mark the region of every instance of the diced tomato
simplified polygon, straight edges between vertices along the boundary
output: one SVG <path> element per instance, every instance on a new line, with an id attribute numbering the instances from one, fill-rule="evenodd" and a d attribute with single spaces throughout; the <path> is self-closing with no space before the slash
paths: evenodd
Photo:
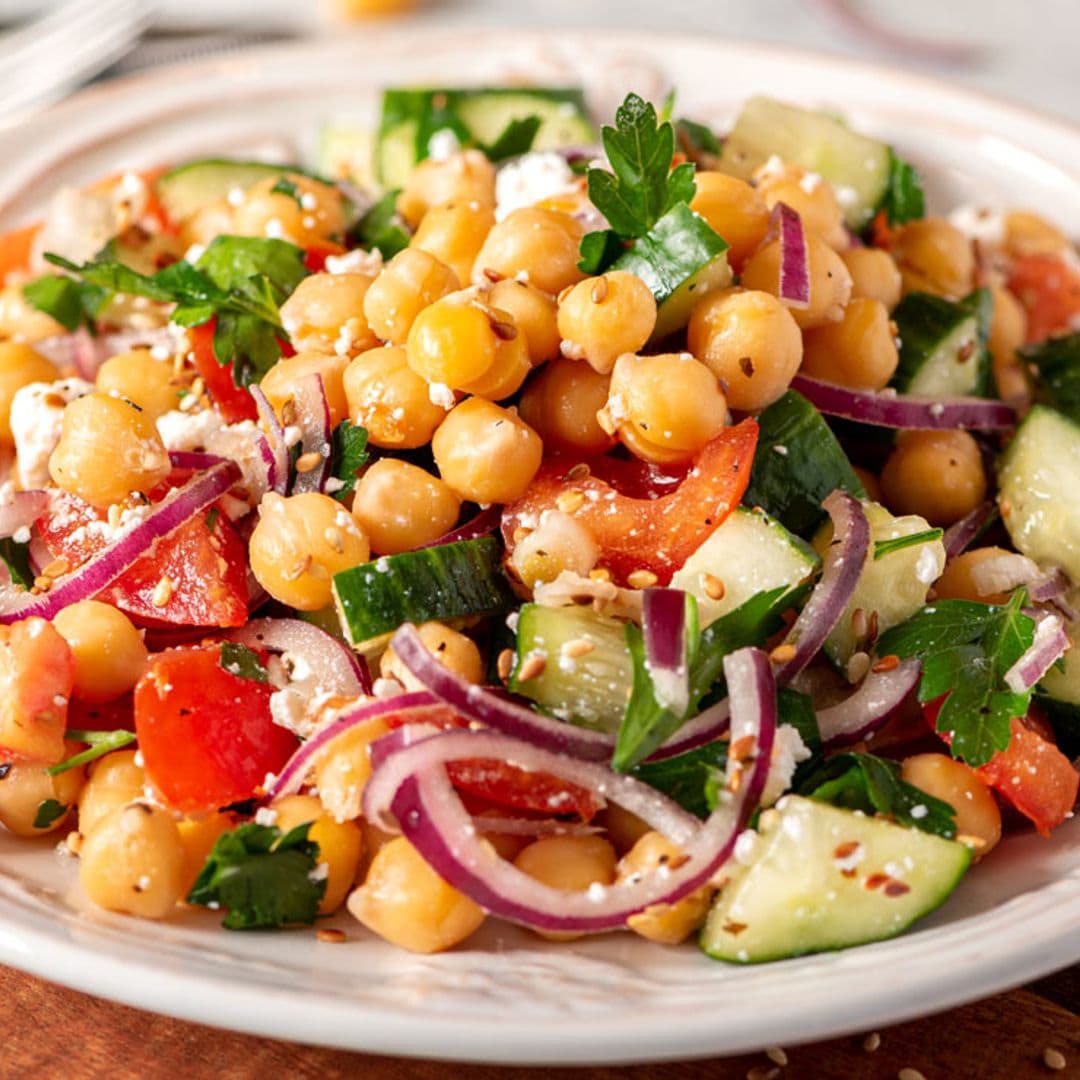
<path id="1" fill-rule="evenodd" d="M 623 584 L 634 570 L 649 570 L 665 585 L 672 575 L 737 506 L 748 484 L 759 428 L 751 418 L 725 430 L 703 448 L 678 488 L 656 498 L 635 498 L 621 493 L 590 470 L 585 475 L 569 477 L 573 460 L 551 459 L 544 463 L 526 493 L 503 511 L 502 530 L 508 549 L 513 549 L 515 532 L 522 527 L 535 528 L 542 512 L 554 508 L 564 493 L 580 492 L 585 498 L 572 515 L 590 530 L 601 549 L 601 564 L 609 569 L 616 581 Z"/>
<path id="2" fill-rule="evenodd" d="M 312 273 L 320 273 L 325 271 L 326 261 L 329 256 L 335 256 L 343 254 L 346 249 L 340 245 L 327 241 L 321 244 L 309 247 L 304 252 L 304 265 Z"/>
<path id="3" fill-rule="evenodd" d="M 99 596 L 145 624 L 214 627 L 243 626 L 248 614 L 247 547 L 224 512 L 211 510 L 195 516 L 158 542 Z M 107 526 L 95 527 L 95 523 L 106 521 L 106 514 L 73 495 L 62 493 L 54 498 L 51 513 L 37 521 L 37 527 L 52 557 L 64 559 L 73 569 L 110 544 Z M 164 576 L 172 583 L 169 595 L 161 607 L 154 603 L 155 591 Z M 207 527 L 212 516 L 213 532 Z"/>
<path id="4" fill-rule="evenodd" d="M 0 237 L 0 285 L 3 285 L 9 274 L 28 271 L 34 242 L 42 226 L 38 223 L 7 232 Z"/>
<path id="5" fill-rule="evenodd" d="M 873 220 L 871 228 L 871 238 L 874 246 L 879 248 L 888 249 L 891 245 L 896 231 L 890 224 L 885 209 L 878 211 Z"/>
<path id="6" fill-rule="evenodd" d="M 257 411 L 254 400 L 246 388 L 237 386 L 233 379 L 232 363 L 221 365 L 214 354 L 213 342 L 216 320 L 212 318 L 204 324 L 192 327 L 189 331 L 195 365 L 206 386 L 208 392 L 227 424 L 257 419 Z"/>
<path id="7" fill-rule="evenodd" d="M 54 763 L 65 757 L 64 735 L 69 701 L 73 687 L 75 664 L 69 645 L 48 621 L 35 617 L 0 627 L 0 759 L 7 761 L 25 759 Z"/>
<path id="8" fill-rule="evenodd" d="M 1057 256 L 1046 254 L 1034 254 L 1018 258 L 1013 264 L 1008 284 L 1009 288 L 1017 297 L 1027 313 L 1027 342 L 1040 342 L 1052 334 L 1070 330 L 1074 320 L 1080 313 L 1080 273 Z"/>
<path id="9" fill-rule="evenodd" d="M 295 736 L 272 721 L 270 706 L 271 685 L 231 674 L 220 665 L 220 645 L 172 650 L 154 656 L 134 692 L 135 728 L 148 779 L 168 806 L 186 813 L 204 813 L 254 796 L 268 773 L 277 773 L 299 745 Z"/>
<path id="10" fill-rule="evenodd" d="M 447 771 L 454 786 L 459 790 L 499 806 L 552 816 L 575 815 L 588 822 L 601 809 L 602 803 L 592 792 L 544 772 L 527 771 L 499 759 L 463 759 L 450 764 Z"/>

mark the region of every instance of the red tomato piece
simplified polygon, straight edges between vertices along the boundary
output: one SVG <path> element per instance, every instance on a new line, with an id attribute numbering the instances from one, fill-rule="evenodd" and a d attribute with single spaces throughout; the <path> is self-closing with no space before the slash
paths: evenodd
<path id="1" fill-rule="evenodd" d="M 601 564 L 609 569 L 617 583 L 624 583 L 635 570 L 649 570 L 665 585 L 686 560 L 725 519 L 738 504 L 748 484 L 758 433 L 757 423 L 749 417 L 736 426 L 727 428 L 703 448 L 677 489 L 655 498 L 635 498 L 621 493 L 590 471 L 581 477 L 568 478 L 571 462 L 566 459 L 551 459 L 544 463 L 527 492 L 503 511 L 502 532 L 509 551 L 513 549 L 515 531 L 522 527 L 535 528 L 542 511 L 555 508 L 561 494 L 579 491 L 585 499 L 572 515 L 588 528 L 601 548 Z"/>
<path id="2" fill-rule="evenodd" d="M 319 273 L 325 271 L 326 261 L 329 256 L 335 256 L 343 254 L 346 249 L 340 245 L 327 241 L 322 244 L 309 247 L 304 252 L 304 265 L 312 273 Z"/>
<path id="3" fill-rule="evenodd" d="M 214 517 L 212 533 L 207 526 L 211 510 L 194 517 L 161 540 L 101 594 L 100 599 L 109 602 L 140 621 L 154 625 L 229 627 L 244 625 L 247 618 L 247 547 L 225 514 L 219 510 Z M 54 499 L 51 513 L 37 521 L 38 529 L 53 558 L 63 558 L 73 569 L 109 545 L 109 528 L 96 526 L 108 516 L 72 494 L 62 493 Z M 167 576 L 173 588 L 163 606 L 153 604 L 154 592 L 162 578 Z M 188 476 L 179 474 L 169 482 L 183 482 Z"/>
<path id="4" fill-rule="evenodd" d="M 295 735 L 273 722 L 269 702 L 273 688 L 267 683 L 232 675 L 220 665 L 220 646 L 181 648 L 154 655 L 134 692 L 135 728 L 148 779 L 168 806 L 188 814 L 217 809 L 254 796 L 268 774 L 278 772 L 299 745 Z"/>
<path id="5" fill-rule="evenodd" d="M 587 822 L 602 808 L 602 801 L 590 791 L 544 772 L 527 771 L 500 760 L 476 758 L 453 762 L 448 767 L 448 775 L 458 790 L 499 806 L 551 816 L 575 815 Z"/>
<path id="6" fill-rule="evenodd" d="M 1035 254 L 1019 258 L 1013 264 L 1008 284 L 1009 289 L 1018 297 L 1027 314 L 1027 342 L 1040 342 L 1054 333 L 1068 331 L 1074 318 L 1080 313 L 1080 273 L 1056 256 L 1045 254 Z"/>
<path id="7" fill-rule="evenodd" d="M 207 322 L 189 329 L 195 366 L 204 382 L 210 396 L 227 424 L 257 419 L 257 411 L 254 400 L 248 390 L 234 384 L 232 363 L 220 364 L 214 354 L 213 341 L 216 319 L 212 318 Z"/>
<path id="8" fill-rule="evenodd" d="M 0 285 L 4 284 L 9 274 L 28 271 L 34 243 L 42 226 L 38 223 L 0 234 Z"/>
<path id="9" fill-rule="evenodd" d="M 67 722 L 68 704 L 73 688 L 75 665 L 71 650 L 62 636 L 44 619 L 34 617 L 0 627 L 0 759 L 7 761 L 24 759 L 53 763 L 65 758 L 64 734 Z"/>

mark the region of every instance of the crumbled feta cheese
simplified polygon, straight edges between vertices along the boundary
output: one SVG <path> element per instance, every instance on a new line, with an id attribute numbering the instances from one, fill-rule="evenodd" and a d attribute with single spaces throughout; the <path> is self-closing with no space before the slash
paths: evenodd
<path id="1" fill-rule="evenodd" d="M 262 435 L 254 421 L 248 420 L 219 428 L 208 435 L 205 445 L 208 452 L 234 460 L 240 467 L 242 475 L 242 486 L 256 502 L 266 491 L 266 465 L 261 452 Z"/>
<path id="2" fill-rule="evenodd" d="M 768 774 L 760 802 L 761 806 L 771 806 L 789 788 L 796 767 L 800 762 L 810 759 L 811 753 L 804 743 L 797 729 L 790 725 L 784 724 L 777 728 Z"/>
<path id="3" fill-rule="evenodd" d="M 503 166 L 496 175 L 496 220 L 501 221 L 514 210 L 534 205 L 542 200 L 573 191 L 576 178 L 563 156 L 552 151 L 530 152 Z"/>
<path id="4" fill-rule="evenodd" d="M 1004 216 L 1001 211 L 970 204 L 964 204 L 954 209 L 949 215 L 948 221 L 968 238 L 989 246 L 999 246 L 1004 242 L 1005 230 Z"/>
<path id="5" fill-rule="evenodd" d="M 429 399 L 431 403 L 442 408 L 447 411 L 451 410 L 457 401 L 454 392 L 448 385 L 438 382 L 429 384 L 428 391 Z"/>
<path id="6" fill-rule="evenodd" d="M 325 269 L 329 274 L 360 273 L 374 277 L 381 271 L 383 263 L 382 253 L 377 249 L 368 251 L 358 248 L 343 254 L 327 256 L 325 263 Z"/>
<path id="7" fill-rule="evenodd" d="M 278 817 L 278 811 L 274 810 L 269 807 L 259 807 L 254 816 L 254 820 L 256 824 L 269 827 L 276 824 Z"/>
<path id="8" fill-rule="evenodd" d="M 807 172 L 800 178 L 799 183 L 800 188 L 807 194 L 812 194 L 821 186 L 823 179 L 821 175 L 815 172 Z"/>
<path id="9" fill-rule="evenodd" d="M 461 150 L 461 143 L 456 133 L 451 128 L 441 128 L 433 133 L 428 140 L 428 156 L 435 161 L 442 161 L 446 160 L 456 153 Z"/>
<path id="10" fill-rule="evenodd" d="M 168 451 L 208 450 L 211 437 L 223 427 L 223 422 L 216 410 L 208 409 L 198 412 L 183 412 L 179 410 L 173 410 L 166 413 L 157 420 L 158 431 Z"/>
<path id="11" fill-rule="evenodd" d="M 939 578 L 944 568 L 945 559 L 944 546 L 941 542 L 923 544 L 916 562 L 914 572 L 917 579 L 921 584 L 929 586 Z"/>
<path id="12" fill-rule="evenodd" d="M 50 483 L 48 462 L 61 437 L 63 411 L 67 403 L 94 390 L 93 384 L 77 378 L 72 378 L 49 383 L 33 383 L 19 389 L 13 397 L 10 416 L 10 423 L 17 456 L 17 474 L 22 489 L 42 488 Z"/>

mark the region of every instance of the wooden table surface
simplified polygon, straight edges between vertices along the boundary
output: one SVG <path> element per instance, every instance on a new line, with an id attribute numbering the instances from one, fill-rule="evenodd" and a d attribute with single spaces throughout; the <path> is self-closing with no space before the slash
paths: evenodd
<path id="1" fill-rule="evenodd" d="M 370 1056 L 240 1035 L 170 1019 L 85 996 L 7 968 L 0 968 L 0 1077 L 73 1080 L 100 1076 L 115 1080 L 222 1080 L 362 1077 L 366 1080 L 449 1080 L 463 1076 L 471 1080 L 559 1080 L 683 1080 L 702 1076 L 714 1080 L 858 1080 L 864 1078 L 918 1079 L 900 1071 L 913 1068 L 927 1080 L 1047 1080 L 1080 1076 L 1080 966 L 1028 987 L 881 1032 L 877 1050 L 867 1050 L 864 1035 L 786 1049 L 786 1065 L 775 1064 L 764 1053 L 706 1061 L 643 1066 L 575 1069 L 486 1067 Z M 1065 1067 L 1055 1072 L 1043 1060 L 1048 1047 L 1064 1056 Z"/>

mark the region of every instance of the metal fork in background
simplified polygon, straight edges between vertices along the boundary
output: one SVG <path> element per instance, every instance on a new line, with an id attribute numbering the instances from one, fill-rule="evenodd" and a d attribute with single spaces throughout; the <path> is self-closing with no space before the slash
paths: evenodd
<path id="1" fill-rule="evenodd" d="M 145 0 L 67 0 L 42 17 L 25 26 L 0 37 L 0 121 L 33 108 L 57 100 L 116 61 L 132 48 L 150 21 L 154 4 Z"/>

